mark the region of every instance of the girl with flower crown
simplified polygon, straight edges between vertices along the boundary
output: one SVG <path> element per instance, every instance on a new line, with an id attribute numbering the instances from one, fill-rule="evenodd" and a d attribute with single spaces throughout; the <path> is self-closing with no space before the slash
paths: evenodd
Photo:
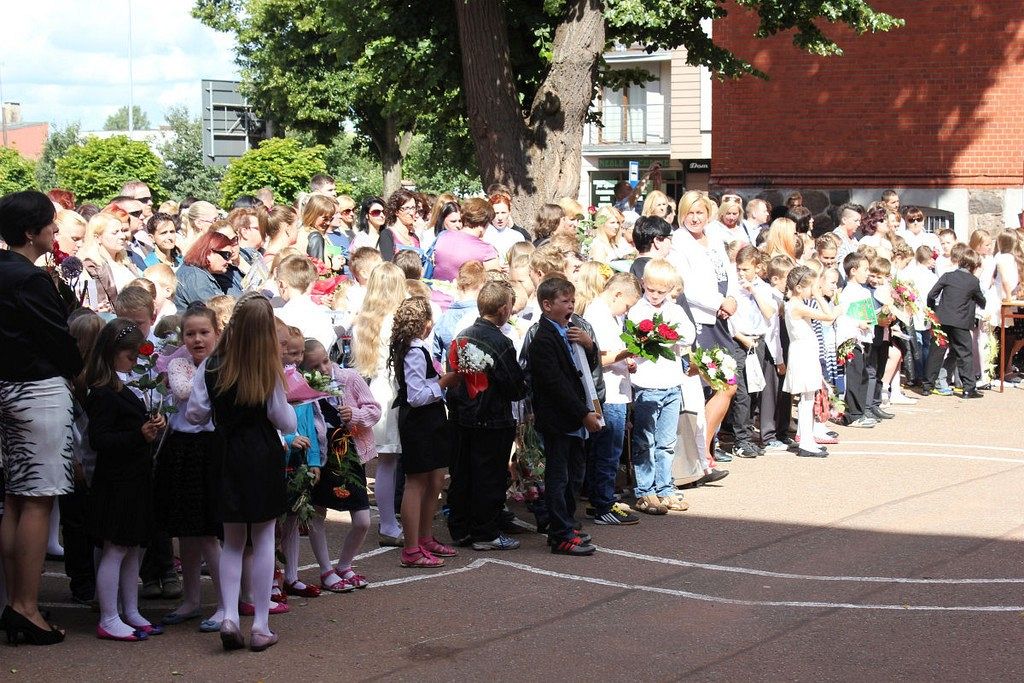
<path id="1" fill-rule="evenodd" d="M 143 345 L 147 343 L 142 331 L 135 322 L 117 317 L 103 328 L 87 362 L 84 381 L 89 388 L 85 409 L 89 419 L 88 430 L 89 444 L 96 453 L 96 465 L 91 488 L 88 515 L 90 534 L 103 545 L 96 580 L 100 614 L 96 632 L 98 638 L 122 641 L 138 641 L 162 633 L 161 627 L 153 625 L 138 612 L 138 578 L 143 546 L 152 536 L 152 489 L 153 445 L 167 424 L 160 413 L 150 415 L 142 401 L 117 375 L 132 371 Z"/>

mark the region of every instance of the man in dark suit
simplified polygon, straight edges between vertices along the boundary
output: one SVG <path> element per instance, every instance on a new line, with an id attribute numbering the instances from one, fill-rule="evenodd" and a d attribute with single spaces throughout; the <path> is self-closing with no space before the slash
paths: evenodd
<path id="1" fill-rule="evenodd" d="M 537 295 L 543 314 L 528 350 L 535 427 L 543 438 L 545 457 L 545 500 L 549 517 L 548 537 L 554 554 L 589 555 L 596 550 L 591 544 L 582 542 L 575 530 L 575 499 L 582 485 L 584 474 L 584 441 L 588 434 L 600 430 L 599 416 L 587 401 L 583 381 L 583 372 L 590 369 L 578 368 L 570 345 L 572 340 L 568 326 L 575 303 L 575 288 L 568 280 L 557 276 L 546 279 L 538 285 Z M 581 333 L 576 327 L 573 337 Z"/>
<path id="2" fill-rule="evenodd" d="M 981 264 L 981 257 L 971 248 L 963 253 L 956 270 L 945 273 L 940 277 L 927 296 L 927 305 L 934 310 L 949 341 L 949 351 L 955 355 L 965 398 L 981 398 L 982 394 L 977 391 L 973 363 L 973 347 L 972 330 L 976 324 L 976 307 L 985 308 L 986 301 L 976 274 Z M 924 383 L 925 393 L 930 393 L 938 376 L 945 354 L 937 345 L 936 338 L 933 334 L 932 342 L 933 346 L 927 362 Z"/>

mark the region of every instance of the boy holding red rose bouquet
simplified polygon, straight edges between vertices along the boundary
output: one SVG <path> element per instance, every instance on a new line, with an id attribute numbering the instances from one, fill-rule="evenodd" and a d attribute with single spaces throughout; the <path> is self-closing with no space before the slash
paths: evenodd
<path id="1" fill-rule="evenodd" d="M 677 494 L 673 483 L 672 466 L 675 451 L 681 402 L 680 386 L 683 380 L 683 371 L 679 353 L 694 342 L 696 330 L 681 307 L 669 295 L 681 279 L 674 267 L 665 259 L 653 259 L 646 264 L 643 277 L 644 295 L 629 311 L 628 320 L 634 322 L 636 331 L 642 334 L 657 332 L 658 336 L 673 343 L 668 348 L 659 347 L 657 355 L 650 353 L 638 353 L 637 368 L 631 380 L 634 390 L 634 410 L 632 444 L 632 457 L 636 481 L 636 510 L 659 516 L 670 511 L 685 511 L 689 505 Z"/>

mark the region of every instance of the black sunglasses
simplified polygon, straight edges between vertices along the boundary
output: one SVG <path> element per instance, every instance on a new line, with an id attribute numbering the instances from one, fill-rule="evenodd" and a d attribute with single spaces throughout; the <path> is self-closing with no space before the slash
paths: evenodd
<path id="1" fill-rule="evenodd" d="M 130 215 L 137 218 L 141 218 L 142 214 L 143 214 L 143 210 L 139 210 L 127 212 Z"/>
<path id="2" fill-rule="evenodd" d="M 230 261 L 234 254 L 230 251 L 214 250 L 210 253 L 214 253 L 218 255 L 226 261 Z"/>

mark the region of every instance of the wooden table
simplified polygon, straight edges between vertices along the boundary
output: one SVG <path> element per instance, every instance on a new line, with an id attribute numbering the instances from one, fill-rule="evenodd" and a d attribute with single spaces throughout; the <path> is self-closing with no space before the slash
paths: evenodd
<path id="1" fill-rule="evenodd" d="M 1000 314 L 1000 350 L 999 354 L 1000 372 L 1000 393 L 1004 392 L 1006 359 L 1006 329 L 1005 322 L 1008 320 L 1024 319 L 1024 300 L 1005 300 L 1001 303 Z M 1015 308 L 1021 309 L 1014 313 Z"/>

